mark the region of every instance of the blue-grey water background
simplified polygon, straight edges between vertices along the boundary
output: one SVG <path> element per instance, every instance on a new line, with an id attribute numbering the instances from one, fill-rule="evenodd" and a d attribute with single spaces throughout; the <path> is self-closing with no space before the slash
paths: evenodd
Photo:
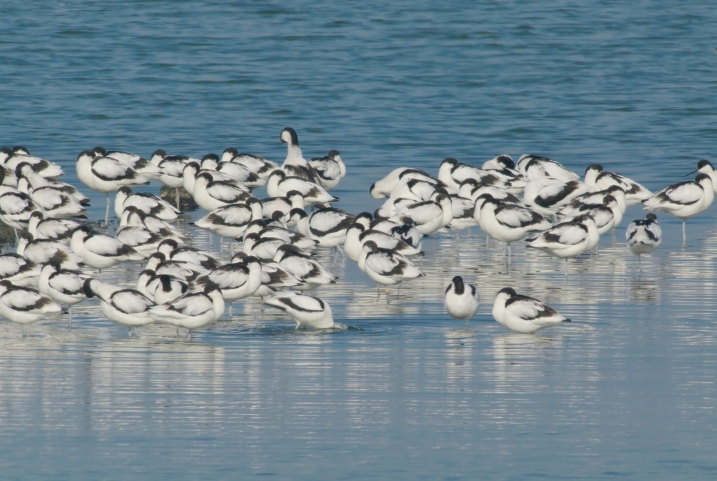
<path id="1" fill-rule="evenodd" d="M 559 262 L 517 247 L 509 269 L 497 244 L 487 247 L 476 229 L 457 246 L 452 234 L 426 241 L 426 279 L 406 285 L 391 305 L 375 301 L 375 287 L 349 260 L 336 263 L 339 284 L 314 291 L 333 305 L 336 321 L 349 327 L 329 334 L 294 331 L 290 320 L 254 302 L 235 304 L 235 320 L 224 320 L 185 341 L 166 328 L 149 326 L 137 340 L 102 317 L 96 303 L 79 304 L 72 330 L 62 317 L 30 325 L 23 339 L 18 324 L 0 322 L 0 471 L 5 479 L 241 479 L 259 475 L 287 479 L 503 479 L 545 478 L 712 479 L 717 476 L 717 322 L 717 224 L 714 207 L 688 222 L 688 246 L 682 249 L 679 221 L 660 214 L 665 240 L 638 277 L 635 260 L 624 246 L 624 226 L 643 212 L 632 206 L 614 239 L 604 236 L 599 255 L 574 260 L 566 283 Z M 0 145 L 25 145 L 34 154 L 61 163 L 72 182 L 76 154 L 95 145 L 149 155 L 156 149 L 198 157 L 231 146 L 281 162 L 286 154 L 278 134 L 286 125 L 296 128 L 306 158 L 339 149 L 350 173 L 335 191 L 341 208 L 356 213 L 380 205 L 367 194 L 370 184 L 395 167 L 411 165 L 435 172 L 441 159 L 450 156 L 475 165 L 500 154 L 547 154 L 580 173 L 594 161 L 657 189 L 683 178 L 702 157 L 713 160 L 717 135 L 717 5 L 688 2 L 606 2 L 595 8 L 576 2 L 315 2 L 191 2 L 122 0 L 113 2 L 3 2 L 0 32 Z M 576 321 L 532 336 L 511 334 L 492 320 L 490 309 L 495 291 L 507 285 L 546 301 Z M 467 324 L 449 319 L 442 307 L 442 289 L 456 273 L 478 282 L 483 299 L 479 314 Z M 84 189 L 93 201 L 92 219 L 104 214 L 104 196 Z M 139 267 L 115 269 L 116 282 L 131 283 Z M 194 244 L 208 248 L 206 234 L 195 233 Z M 321 253 L 329 265 L 333 253 Z"/>

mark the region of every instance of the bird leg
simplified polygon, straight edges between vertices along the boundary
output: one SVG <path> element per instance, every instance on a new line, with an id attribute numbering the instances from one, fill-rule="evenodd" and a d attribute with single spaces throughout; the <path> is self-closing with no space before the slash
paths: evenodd
<path id="1" fill-rule="evenodd" d="M 69 306 L 68 311 L 69 320 L 69 324 L 68 326 L 71 330 L 72 326 L 72 308 L 73 307 Z"/>
<path id="2" fill-rule="evenodd" d="M 179 188 L 175 188 L 176 204 L 177 210 L 181 210 L 180 207 L 180 201 Z"/>
<path id="3" fill-rule="evenodd" d="M 686 246 L 686 220 L 683 219 L 682 226 L 683 242 L 683 246 Z"/>
<path id="4" fill-rule="evenodd" d="M 380 284 L 377 283 L 377 296 L 376 300 L 377 302 L 380 298 Z"/>
<path id="5" fill-rule="evenodd" d="M 566 256 L 565 261 L 565 276 L 567 279 L 568 275 L 568 259 Z"/>
<path id="6" fill-rule="evenodd" d="M 104 225 L 106 228 L 108 225 L 109 220 L 110 202 L 110 197 L 109 193 L 110 192 L 106 193 L 106 213 Z"/>
<path id="7" fill-rule="evenodd" d="M 387 305 L 390 304 L 391 297 L 390 296 L 390 290 L 387 286 L 385 289 L 386 299 L 386 303 Z"/>

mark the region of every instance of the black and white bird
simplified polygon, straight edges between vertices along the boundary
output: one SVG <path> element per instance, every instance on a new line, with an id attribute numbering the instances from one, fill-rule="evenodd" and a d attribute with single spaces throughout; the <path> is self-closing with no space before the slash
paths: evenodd
<path id="1" fill-rule="evenodd" d="M 154 306 L 149 309 L 149 315 L 157 321 L 171 324 L 175 326 L 188 329 L 191 337 L 191 330 L 204 327 L 216 321 L 223 315 L 225 308 L 225 303 L 220 289 L 213 282 L 207 282 L 202 292 L 190 292 L 167 303 Z"/>
<path id="2" fill-rule="evenodd" d="M 177 218 L 180 213 L 180 211 L 169 203 L 150 193 L 133 193 L 131 187 L 123 186 L 117 192 L 114 206 L 117 217 L 121 218 L 125 209 L 131 205 L 146 214 L 150 214 L 163 220 L 173 220 Z"/>
<path id="3" fill-rule="evenodd" d="M 421 250 L 417 249 L 398 237 L 376 230 L 370 229 L 360 222 L 356 222 L 347 230 L 344 248 L 347 256 L 353 261 L 358 262 L 364 243 L 370 241 L 375 242 L 379 248 L 388 249 L 397 252 L 402 255 L 408 257 L 422 254 Z"/>
<path id="4" fill-rule="evenodd" d="M 298 177 L 317 184 L 321 182 L 318 174 L 303 156 L 299 145 L 298 136 L 293 128 L 285 127 L 280 135 L 280 141 L 287 144 L 287 156 L 281 168 L 288 176 Z"/>
<path id="5" fill-rule="evenodd" d="M 571 212 L 567 213 L 565 218 L 561 221 L 569 221 L 571 218 L 586 214 L 590 216 L 594 219 L 598 230 L 598 234 L 601 235 L 615 228 L 622 220 L 623 214 L 619 206 L 618 202 L 612 195 L 603 197 L 603 203 L 599 204 L 584 204 L 578 207 Z"/>
<path id="6" fill-rule="evenodd" d="M 110 202 L 109 196 L 110 192 L 116 192 L 123 186 L 144 185 L 149 183 L 148 178 L 139 174 L 139 173 L 119 160 L 109 157 L 101 156 L 97 156 L 94 152 L 86 150 L 79 154 L 76 163 L 76 169 L 79 180 L 91 189 L 100 192 L 105 193 L 107 198 L 105 225 L 108 225 L 109 218 Z"/>
<path id="7" fill-rule="evenodd" d="M 532 233 L 546 230 L 552 227 L 552 223 L 536 212 L 527 207 L 511 203 L 505 203 L 495 199 L 489 194 L 482 194 L 476 201 L 476 211 L 479 212 L 478 219 L 478 224 L 485 234 L 496 240 L 506 243 L 509 255 L 511 254 L 510 243 L 524 238 Z"/>
<path id="8" fill-rule="evenodd" d="M 341 180 L 346 176 L 346 168 L 337 150 L 330 150 L 326 156 L 312 159 L 307 163 L 313 168 L 318 176 L 319 183 L 328 191 L 336 187 Z"/>
<path id="9" fill-rule="evenodd" d="M 312 239 L 298 232 L 295 232 L 279 225 L 268 223 L 263 219 L 256 219 L 249 224 L 243 235 L 245 236 L 252 233 L 256 233 L 261 238 L 273 238 L 280 239 L 297 247 L 303 250 L 310 250 L 318 245 L 318 241 Z"/>
<path id="10" fill-rule="evenodd" d="M 527 181 L 531 181 L 542 178 L 550 178 L 561 181 L 565 183 L 579 179 L 579 176 L 566 168 L 554 160 L 549 158 L 533 154 L 524 154 L 518 159 L 517 170 L 526 177 Z"/>
<path id="11" fill-rule="evenodd" d="M 528 247 L 536 248 L 556 257 L 565 259 L 565 276 L 568 272 L 567 267 L 569 258 L 577 256 L 591 249 L 596 246 L 599 240 L 599 236 L 596 224 L 593 218 L 588 215 L 583 215 L 566 222 L 562 222 L 547 230 L 533 237 L 528 237 Z"/>
<path id="12" fill-rule="evenodd" d="M 419 179 L 445 188 L 445 184 L 432 177 L 431 175 L 420 169 L 403 167 L 395 169 L 383 178 L 373 184 L 370 188 L 370 193 L 373 198 L 380 199 L 390 195 L 398 183 L 404 179 Z"/>
<path id="13" fill-rule="evenodd" d="M 13 285 L 22 286 L 37 286 L 38 278 L 40 274 L 40 267 L 34 262 L 25 258 L 24 256 L 14 253 L 0 254 L 0 280 L 9 280 Z"/>
<path id="14" fill-rule="evenodd" d="M 179 297 L 188 293 L 190 285 L 182 280 L 163 273 L 162 275 L 157 276 L 159 283 L 154 293 L 154 301 L 158 304 L 164 304 L 172 301 Z"/>
<path id="15" fill-rule="evenodd" d="M 359 268 L 365 272 L 368 276 L 378 284 L 385 286 L 395 285 L 407 280 L 425 276 L 426 275 L 408 259 L 394 251 L 386 249 L 380 249 L 374 241 L 369 241 L 364 244 L 358 263 Z M 387 302 L 390 302 L 389 294 L 390 296 L 389 288 L 386 287 Z M 378 290 L 376 294 L 381 294 Z"/>
<path id="16" fill-rule="evenodd" d="M 78 222 L 68 219 L 58 219 L 46 218 L 42 212 L 38 211 L 34 211 L 31 215 L 28 224 L 28 232 L 36 239 L 47 239 L 62 242 L 69 245 L 72 231 L 80 225 Z"/>
<path id="17" fill-rule="evenodd" d="M 711 177 L 713 184 L 713 189 L 717 194 L 717 172 L 714 168 L 711 162 L 705 159 L 698 161 L 697 168 L 696 170 L 690 173 L 698 172 L 709 175 Z"/>
<path id="18" fill-rule="evenodd" d="M 197 175 L 194 186 L 194 200 L 200 207 L 208 211 L 212 211 L 221 207 L 233 204 L 244 203 L 252 196 L 245 187 L 240 187 L 235 184 L 223 181 L 215 180 L 212 174 L 205 172 Z"/>
<path id="19" fill-rule="evenodd" d="M 176 202 L 176 206 L 178 210 L 180 209 L 179 188 L 183 186 L 184 182 L 183 172 L 185 164 L 192 161 L 200 161 L 184 155 L 168 155 L 164 150 L 160 149 L 155 151 L 149 161 L 154 164 L 159 168 L 160 172 L 156 178 L 166 186 L 175 189 Z"/>
<path id="20" fill-rule="evenodd" d="M 192 291 L 203 291 L 208 283 L 213 283 L 217 285 L 225 301 L 230 303 L 230 309 L 229 316 L 231 320 L 233 315 L 232 308 L 232 303 L 237 300 L 243 299 L 254 295 L 262 285 L 262 263 L 256 257 L 248 256 L 240 262 L 235 262 L 218 267 L 199 277 L 192 284 Z"/>
<path id="21" fill-rule="evenodd" d="M 74 253 L 69 246 L 61 242 L 48 239 L 34 239 L 30 233 L 21 233 L 17 248 L 17 254 L 21 255 L 33 262 L 40 265 L 53 261 L 59 264 L 63 269 L 79 269 L 83 265 L 83 261 L 82 257 Z"/>
<path id="22" fill-rule="evenodd" d="M 262 207 L 263 216 L 267 218 L 272 218 L 275 212 L 280 212 L 287 218 L 289 213 L 294 208 L 303 209 L 306 207 L 306 203 L 302 194 L 297 191 L 289 191 L 285 196 L 264 198 L 260 200 Z"/>
<path id="23" fill-rule="evenodd" d="M 126 152 L 118 151 L 106 151 L 106 149 L 101 146 L 97 146 L 91 150 L 99 156 L 104 156 L 116 159 L 124 163 L 133 169 L 139 174 L 148 178 L 157 179 L 161 172 L 159 168 L 148 160 L 138 155 Z"/>
<path id="24" fill-rule="evenodd" d="M 40 210 L 40 209 L 27 194 L 19 192 L 6 192 L 0 196 L 0 218 L 4 223 L 17 231 L 27 229 L 30 218 L 33 212 Z"/>
<path id="25" fill-rule="evenodd" d="M 30 191 L 29 194 L 34 203 L 40 208 L 46 217 L 62 219 L 84 216 L 87 212 L 85 208 L 77 199 L 58 188 L 50 186 L 45 186 Z"/>
<path id="26" fill-rule="evenodd" d="M 157 252 L 149 257 L 145 266 L 145 270 L 152 270 L 158 275 L 167 274 L 178 278 L 183 279 L 187 282 L 192 282 L 198 277 L 207 273 L 208 270 L 198 265 L 186 262 L 180 261 L 167 260 L 164 254 Z"/>
<path id="27" fill-rule="evenodd" d="M 182 242 L 181 238 L 173 236 L 169 236 L 152 232 L 144 226 L 120 226 L 115 234 L 115 238 L 123 244 L 131 247 L 144 256 L 148 257 L 156 251 L 160 243 L 168 239 L 172 239 L 178 242 Z"/>
<path id="28" fill-rule="evenodd" d="M 113 237 L 93 231 L 90 227 L 84 225 L 75 229 L 72 234 L 70 245 L 74 253 L 82 258 L 84 264 L 101 270 L 112 266 L 120 262 L 136 262 L 145 260 L 145 256 Z"/>
<path id="29" fill-rule="evenodd" d="M 373 230 L 377 230 L 388 234 L 404 241 L 412 247 L 420 250 L 422 246 L 422 240 L 424 235 L 416 228 L 413 218 L 403 215 L 400 222 L 386 219 L 373 219 L 368 225 L 369 229 Z M 361 214 L 357 217 L 357 221 L 361 221 Z"/>
<path id="30" fill-rule="evenodd" d="M 61 306 L 48 297 L 43 295 L 37 290 L 32 288 L 13 285 L 9 280 L 2 280 L 0 283 L 0 316 L 12 321 L 23 324 L 33 322 L 42 317 L 61 312 Z"/>
<path id="31" fill-rule="evenodd" d="M 347 231 L 354 222 L 354 216 L 342 210 L 335 208 L 324 208 L 315 211 L 305 217 L 299 219 L 296 225 L 298 232 L 318 242 L 320 246 L 327 247 L 338 247 L 345 243 Z M 297 210 L 300 213 L 305 211 Z"/>
<path id="32" fill-rule="evenodd" d="M 43 265 L 38 281 L 38 288 L 41 293 L 48 296 L 57 303 L 68 306 L 69 323 L 72 324 L 72 306 L 87 299 L 84 289 L 84 282 L 92 277 L 83 274 L 79 271 L 63 269 L 56 263 L 51 262 Z"/>
<path id="33" fill-rule="evenodd" d="M 554 215 L 575 198 L 588 192 L 589 188 L 587 185 L 577 180 L 565 182 L 551 178 L 538 178 L 527 183 L 524 192 L 524 202 L 535 211 L 543 215 Z"/>
<path id="34" fill-rule="evenodd" d="M 42 187 L 54 187 L 71 196 L 84 206 L 89 204 L 89 199 L 75 187 L 69 184 L 61 182 L 57 180 L 46 178 L 40 175 L 35 171 L 34 167 L 27 163 L 23 162 L 18 165 L 15 172 L 16 184 L 19 190 L 29 194 L 31 190 L 38 189 Z"/>
<path id="35" fill-rule="evenodd" d="M 153 233 L 168 237 L 177 238 L 184 238 L 185 236 L 178 228 L 159 218 L 153 215 L 145 213 L 135 206 L 129 206 L 124 209 L 120 222 L 120 227 L 129 226 L 136 226 L 143 227 Z"/>
<path id="36" fill-rule="evenodd" d="M 480 301 L 480 296 L 475 285 L 469 284 L 465 284 L 461 276 L 455 276 L 452 281 L 445 290 L 444 301 L 444 305 L 447 311 L 453 318 L 458 319 L 467 320 L 473 317 L 476 313 L 478 309 Z"/>
<path id="37" fill-rule="evenodd" d="M 460 188 L 460 184 L 467 179 L 474 179 L 478 182 L 486 185 L 490 185 L 506 189 L 509 187 L 492 171 L 484 170 L 474 166 L 458 162 L 455 158 L 446 158 L 441 163 L 439 168 L 438 179 L 455 192 Z"/>
<path id="38" fill-rule="evenodd" d="M 52 179 L 62 176 L 64 173 L 61 167 L 53 162 L 31 155 L 27 150 L 20 146 L 17 146 L 11 150 L 7 148 L 2 149 L 0 156 L 0 164 L 7 169 L 15 172 L 18 165 L 24 162 L 31 164 L 36 172 L 42 176 L 47 178 Z"/>
<path id="39" fill-rule="evenodd" d="M 440 193 L 431 200 L 415 203 L 401 208 L 389 220 L 400 223 L 406 223 L 407 219 L 410 219 L 417 230 L 424 235 L 430 235 L 449 225 L 453 218 L 453 210 L 450 197 L 445 194 Z"/>
<path id="40" fill-rule="evenodd" d="M 208 230 L 213 233 L 225 238 L 237 238 L 243 234 L 250 222 L 254 220 L 263 218 L 261 202 L 251 196 L 245 203 L 229 205 L 217 208 L 198 220 L 194 223 L 197 227 Z"/>
<path id="41" fill-rule="evenodd" d="M 513 288 L 506 287 L 499 291 L 494 302 L 492 313 L 495 320 L 512 331 L 525 334 L 531 334 L 543 328 L 571 321 L 550 307 L 533 298 L 517 294 Z"/>
<path id="42" fill-rule="evenodd" d="M 438 192 L 446 194 L 448 190 L 443 183 L 430 180 L 406 177 L 398 181 L 390 193 L 389 199 L 399 199 L 397 198 L 410 199 L 417 202 L 429 200 Z"/>
<path id="43" fill-rule="evenodd" d="M 593 192 L 589 192 L 576 197 L 564 207 L 560 210 L 559 215 L 566 217 L 572 216 L 580 206 L 588 204 L 604 204 L 606 196 L 612 196 L 617 202 L 620 211 L 624 214 L 627 208 L 627 204 L 624 190 L 620 186 L 614 185 L 602 190 Z"/>
<path id="44" fill-rule="evenodd" d="M 593 191 L 604 190 L 612 186 L 618 186 L 624 191 L 626 199 L 627 206 L 638 204 L 652 196 L 652 192 L 633 180 L 616 173 L 605 171 L 601 164 L 592 164 L 586 168 L 584 179 L 585 184 Z"/>
<path id="45" fill-rule="evenodd" d="M 696 176 L 695 181 L 686 181 L 671 185 L 659 191 L 649 198 L 643 201 L 645 211 L 661 211 L 669 213 L 682 220 L 683 245 L 686 245 L 686 220 L 707 209 L 713 202 L 715 193 L 711 178 L 708 174 L 701 173 Z"/>
<path id="46" fill-rule="evenodd" d="M 249 170 L 246 165 L 230 161 L 220 162 L 217 154 L 207 154 L 202 159 L 201 169 L 211 170 L 227 177 L 235 182 L 242 184 L 250 189 L 260 187 L 266 184 L 266 179 Z"/>
<path id="47" fill-rule="evenodd" d="M 630 223 L 626 230 L 626 238 L 628 247 L 632 253 L 638 256 L 639 265 L 641 271 L 641 254 L 651 254 L 662 242 L 662 234 L 661 229 L 657 222 L 657 218 L 655 214 L 649 213 L 644 220 L 636 220 Z"/>
<path id="48" fill-rule="evenodd" d="M 311 256 L 290 244 L 286 244 L 278 248 L 274 261 L 279 263 L 283 267 L 289 270 L 295 277 L 301 281 L 300 285 L 295 287 L 296 290 L 306 291 L 311 290 L 323 285 L 336 283 L 338 278 L 334 275 L 325 267 Z"/>
<path id="49" fill-rule="evenodd" d="M 264 301 L 267 304 L 283 310 L 296 322 L 297 328 L 303 326 L 318 329 L 328 329 L 334 327 L 334 324 L 331 307 L 327 302 L 319 298 L 291 292 L 277 292 L 274 296 Z"/>
<path id="50" fill-rule="evenodd" d="M 150 270 L 143 270 L 139 277 L 137 284 L 137 290 L 153 300 L 157 304 L 163 304 L 171 301 L 189 292 L 189 284 L 182 279 L 166 274 L 158 275 Z"/>
<path id="51" fill-rule="evenodd" d="M 245 254 L 256 257 L 262 261 L 274 259 L 279 248 L 284 245 L 289 245 L 290 243 L 283 239 L 275 238 L 260 238 L 257 233 L 252 233 L 244 236 L 243 239 L 242 249 Z M 301 252 L 308 255 L 308 252 Z"/>
<path id="52" fill-rule="evenodd" d="M 235 147 L 230 147 L 225 149 L 222 155 L 221 162 L 233 162 L 244 166 L 251 172 L 255 174 L 260 178 L 266 180 L 271 173 L 278 168 L 277 164 L 261 157 L 252 154 L 244 153 L 240 153 Z"/>
<path id="53" fill-rule="evenodd" d="M 338 199 L 327 192 L 321 185 L 296 176 L 287 176 L 283 170 L 276 170 L 268 177 L 267 188 L 267 194 L 272 197 L 280 197 L 287 196 L 290 191 L 297 191 L 302 195 L 307 206 L 311 206 L 319 204 L 325 204 L 337 201 Z"/>
<path id="54" fill-rule="evenodd" d="M 202 267 L 206 269 L 213 269 L 219 266 L 221 263 L 213 253 L 203 251 L 187 245 L 182 245 L 174 239 L 166 239 L 158 245 L 157 251 L 164 254 L 168 260 L 188 262 Z"/>
<path id="55" fill-rule="evenodd" d="M 105 316 L 111 321 L 127 327 L 130 334 L 134 328 L 154 322 L 154 318 L 150 316 L 149 311 L 155 305 L 153 301 L 136 289 L 124 288 L 103 283 L 96 279 L 87 279 L 84 283 L 83 288 L 87 298 L 98 297 L 100 301 L 100 307 Z"/>

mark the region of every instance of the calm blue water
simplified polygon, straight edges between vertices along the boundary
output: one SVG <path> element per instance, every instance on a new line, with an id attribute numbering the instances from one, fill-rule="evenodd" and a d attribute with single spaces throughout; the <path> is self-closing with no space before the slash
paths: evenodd
<path id="1" fill-rule="evenodd" d="M 375 288 L 353 263 L 340 261 L 332 269 L 343 279 L 335 286 L 314 291 L 333 305 L 336 320 L 348 328 L 331 333 L 294 332 L 291 322 L 254 302 L 235 305 L 235 320 L 221 322 L 186 342 L 162 326 L 149 326 L 137 340 L 102 318 L 96 303 L 80 304 L 72 330 L 62 318 L 30 325 L 26 339 L 15 324 L 0 322 L 0 469 L 5 479 L 239 479 L 253 475 L 290 479 L 502 479 L 546 478 L 713 479 L 717 474 L 717 323 L 717 224 L 714 207 L 688 223 L 689 246 L 681 249 L 680 223 L 661 214 L 665 240 L 638 278 L 635 260 L 623 246 L 625 224 L 643 213 L 633 206 L 615 238 L 603 237 L 599 256 L 574 260 L 567 283 L 556 261 L 518 247 L 508 268 L 497 245 L 485 246 L 484 236 L 440 237 L 426 244 L 425 279 L 405 286 L 391 305 L 375 301 Z M 220 2 L 9 2 L 3 2 L 0 32 L 0 145 L 26 145 L 32 153 L 61 163 L 72 181 L 77 153 L 97 145 L 148 155 L 156 149 L 199 157 L 232 146 L 281 162 L 286 154 L 278 135 L 284 126 L 295 127 L 307 158 L 339 149 L 350 174 L 335 191 L 341 207 L 353 213 L 380 205 L 368 196 L 368 186 L 396 166 L 413 165 L 435 172 L 444 156 L 478 164 L 498 154 L 542 153 L 579 172 L 595 161 L 658 190 L 692 170 L 700 158 L 713 159 L 717 131 L 717 6 L 668 2 L 610 3 L 592 9 L 575 2 L 418 3 L 258 3 L 236 6 Z M 510 334 L 489 316 L 494 293 L 508 284 L 551 304 L 576 322 L 532 336 Z M 456 273 L 477 280 L 484 301 L 477 317 L 467 324 L 450 320 L 443 310 L 441 291 Z M 139 267 L 114 269 L 115 282 L 132 283 Z M 94 220 L 104 215 L 104 196 L 84 190 L 92 199 Z M 209 248 L 207 236 L 198 232 L 195 244 Z"/>

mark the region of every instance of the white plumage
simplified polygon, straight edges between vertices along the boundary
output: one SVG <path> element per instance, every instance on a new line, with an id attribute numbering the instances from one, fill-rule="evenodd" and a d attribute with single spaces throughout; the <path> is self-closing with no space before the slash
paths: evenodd
<path id="1" fill-rule="evenodd" d="M 492 310 L 493 317 L 499 323 L 516 332 L 527 334 L 533 333 L 543 328 L 571 321 L 552 308 L 531 297 L 519 295 L 511 288 L 504 288 L 498 292 Z"/>
<path id="2" fill-rule="evenodd" d="M 140 292 L 134 289 L 123 288 L 103 283 L 95 279 L 89 279 L 84 282 L 83 288 L 85 293 L 88 298 L 97 296 L 100 300 L 100 306 L 102 311 L 109 320 L 125 326 L 129 328 L 141 326 L 154 322 L 154 320 L 149 314 L 149 309 L 155 305 L 153 301 Z"/>
<path id="3" fill-rule="evenodd" d="M 267 304 L 284 310 L 297 323 L 297 327 L 304 326 L 319 329 L 325 329 L 332 328 L 334 325 L 331 308 L 327 302 L 315 297 L 289 292 L 278 292 L 273 297 L 263 301 Z"/>
<path id="4" fill-rule="evenodd" d="M 70 246 L 75 254 L 81 257 L 84 263 L 95 268 L 102 269 L 110 267 L 120 262 L 129 261 L 131 262 L 142 261 L 146 258 L 134 249 L 124 244 L 114 237 L 92 231 L 88 226 L 80 226 L 74 230 L 71 239 Z"/>
<path id="5" fill-rule="evenodd" d="M 713 202 L 715 193 L 710 176 L 700 172 L 693 181 L 686 181 L 671 185 L 659 191 L 648 199 L 642 201 L 645 210 L 667 212 L 682 220 L 683 224 L 683 244 L 686 244 L 686 220 L 707 209 Z"/>
<path id="6" fill-rule="evenodd" d="M 221 292 L 213 283 L 209 282 L 205 287 L 204 292 L 186 294 L 175 299 L 168 303 L 154 306 L 149 309 L 149 315 L 155 320 L 191 330 L 203 327 L 215 321 L 221 317 L 225 309 L 225 304 Z"/>
<path id="7" fill-rule="evenodd" d="M 447 311 L 453 318 L 467 320 L 473 317 L 476 313 L 478 309 L 480 301 L 480 296 L 475 285 L 465 284 L 461 276 L 455 276 L 452 281 L 445 290 L 444 301 L 444 305 Z"/>
<path id="8" fill-rule="evenodd" d="M 628 206 L 637 204 L 651 197 L 652 193 L 647 189 L 638 183 L 622 175 L 607 171 L 604 171 L 602 165 L 598 164 L 593 164 L 587 167 L 585 174 L 584 181 L 593 191 L 604 190 L 612 186 L 618 186 L 624 191 L 627 205 Z"/>
<path id="9" fill-rule="evenodd" d="M 649 213 L 644 220 L 636 220 L 630 223 L 626 230 L 626 238 L 628 246 L 631 252 L 637 255 L 641 267 L 641 254 L 651 254 L 661 243 L 662 239 L 662 232 L 660 227 L 657 222 L 657 218 L 655 214 Z"/>
<path id="10" fill-rule="evenodd" d="M 53 314 L 61 312 L 61 307 L 49 298 L 40 294 L 37 290 L 26 287 L 15 286 L 8 280 L 2 280 L 0 283 L 0 316 L 12 321 L 24 324 L 36 321 L 36 320 L 49 314 Z"/>

